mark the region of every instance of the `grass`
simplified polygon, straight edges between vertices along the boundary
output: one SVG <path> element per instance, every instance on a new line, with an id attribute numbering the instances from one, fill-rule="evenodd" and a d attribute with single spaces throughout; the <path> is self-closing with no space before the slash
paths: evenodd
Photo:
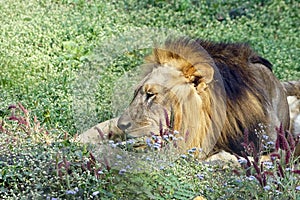
<path id="1" fill-rule="evenodd" d="M 133 76 L 144 57 L 150 50 L 152 39 L 160 42 L 169 34 L 203 38 L 218 41 L 236 41 L 247 42 L 258 52 L 273 63 L 276 76 L 282 80 L 296 80 L 300 78 L 299 37 L 299 1 L 237 1 L 194 1 L 190 0 L 170 1 L 151 0 L 143 1 L 86 1 L 82 0 L 22 1 L 10 1 L 0 2 L 0 28 L 0 121 L 2 125 L 0 148 L 0 196 L 7 198 L 75 199 L 79 198 L 124 199 L 135 197 L 142 199 L 188 199 L 198 195 L 211 199 L 236 199 L 241 198 L 268 199 L 299 198 L 300 194 L 295 188 L 300 185 L 298 176 L 290 171 L 285 170 L 285 177 L 275 176 L 268 179 L 270 188 L 264 188 L 255 180 L 248 177 L 241 171 L 238 176 L 228 169 L 222 169 L 196 162 L 191 158 L 181 158 L 162 169 L 156 167 L 149 163 L 149 170 L 142 173 L 131 173 L 129 168 L 123 168 L 127 172 L 119 174 L 120 168 L 113 168 L 103 160 L 103 154 L 93 156 L 89 152 L 93 147 L 70 142 L 70 138 L 97 123 L 119 114 L 128 103 L 129 99 L 127 92 L 134 82 Z M 12 109 L 8 110 L 8 105 L 18 105 L 19 101 L 29 112 L 23 112 L 19 105 L 15 111 L 16 116 L 24 118 L 18 120 L 8 119 L 11 115 Z M 282 186 L 278 188 L 274 181 L 280 181 Z"/>

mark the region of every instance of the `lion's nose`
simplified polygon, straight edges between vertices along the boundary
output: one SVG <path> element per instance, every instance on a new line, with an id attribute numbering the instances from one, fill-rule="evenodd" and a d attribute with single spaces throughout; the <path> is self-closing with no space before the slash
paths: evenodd
<path id="1" fill-rule="evenodd" d="M 122 130 L 123 131 L 124 131 L 130 127 L 131 126 L 131 122 L 123 122 L 119 123 L 118 121 L 118 128 Z"/>
<path id="2" fill-rule="evenodd" d="M 121 116 L 119 119 L 117 124 L 118 128 L 122 130 L 123 131 L 124 131 L 130 127 L 131 127 L 131 121 L 129 117 L 125 115 L 126 116 Z"/>

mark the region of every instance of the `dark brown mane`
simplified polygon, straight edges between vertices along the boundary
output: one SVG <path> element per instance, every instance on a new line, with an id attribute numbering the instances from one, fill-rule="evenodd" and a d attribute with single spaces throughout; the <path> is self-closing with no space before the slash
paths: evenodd
<path id="1" fill-rule="evenodd" d="M 259 130 L 258 124 L 267 124 L 266 119 L 264 117 L 267 112 L 266 105 L 268 101 L 266 97 L 266 91 L 264 91 L 264 85 L 256 79 L 256 73 L 253 64 L 261 64 L 272 71 L 272 64 L 267 60 L 257 55 L 247 44 L 239 43 L 232 44 L 230 43 L 216 43 L 200 40 L 192 40 L 185 38 L 181 38 L 176 40 L 167 40 L 164 49 L 155 49 L 151 61 L 157 64 L 163 64 L 167 62 L 171 59 L 186 59 L 192 65 L 200 63 L 214 63 L 222 78 L 226 94 L 226 111 L 227 119 L 221 134 L 223 135 L 215 147 L 225 149 L 228 151 L 240 152 L 242 150 L 240 145 L 243 140 L 243 135 L 245 130 L 249 130 L 249 136 L 252 141 L 258 141 L 254 131 Z M 212 99 L 216 104 L 219 99 Z"/>
<path id="2" fill-rule="evenodd" d="M 243 139 L 237 140 L 239 138 L 236 134 L 241 136 L 246 128 L 250 133 L 250 138 L 253 141 L 257 141 L 257 137 L 255 134 L 255 129 L 258 130 L 258 124 L 266 124 L 264 117 L 267 111 L 265 105 L 268 101 L 266 97 L 266 92 L 262 83 L 258 82 L 253 68 L 251 68 L 251 64 L 260 64 L 272 70 L 272 64 L 267 60 L 257 55 L 247 44 L 239 43 L 232 44 L 228 43 L 214 43 L 206 41 L 198 40 L 197 41 L 209 54 L 213 59 L 222 77 L 227 97 L 227 114 L 231 121 L 224 129 L 222 133 L 225 139 L 224 143 L 229 142 L 229 148 L 239 153 L 242 149 L 238 148 Z M 253 103 L 255 103 L 257 107 L 263 110 L 253 110 Z M 223 149 L 227 144 L 221 144 Z M 249 94 L 253 99 L 249 101 Z M 233 134 L 233 132 L 237 133 Z"/>
<path id="3" fill-rule="evenodd" d="M 253 81 L 256 81 L 254 76 L 250 71 L 254 69 L 249 69 L 249 64 L 261 64 L 272 70 L 272 64 L 267 60 L 257 55 L 247 44 L 241 43 L 233 43 L 235 44 L 227 43 L 214 43 L 206 41 L 198 40 L 197 41 L 209 54 L 213 59 L 219 71 L 223 78 L 226 93 L 230 99 L 234 99 L 241 98 L 245 95 L 244 92 L 249 90 L 258 97 L 260 102 L 266 101 L 264 99 L 260 99 L 263 92 L 258 88 L 253 88 Z"/>

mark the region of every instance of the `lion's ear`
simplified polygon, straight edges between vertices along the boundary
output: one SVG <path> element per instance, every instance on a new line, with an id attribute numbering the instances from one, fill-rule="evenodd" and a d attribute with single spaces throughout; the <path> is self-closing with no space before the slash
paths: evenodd
<path id="1" fill-rule="evenodd" d="M 185 65 L 182 69 L 182 71 L 184 75 L 189 81 L 190 82 L 194 84 L 198 91 L 205 90 L 205 87 L 206 89 L 208 83 L 210 83 L 213 79 L 214 73 L 214 69 L 207 63 L 198 63 L 200 64 L 193 65 L 189 64 Z"/>
<path id="2" fill-rule="evenodd" d="M 210 83 L 213 79 L 214 73 L 214 69 L 210 64 L 206 63 L 200 63 L 202 64 L 195 65 L 196 71 L 194 74 L 195 74 L 195 76 L 199 77 L 206 83 Z"/>

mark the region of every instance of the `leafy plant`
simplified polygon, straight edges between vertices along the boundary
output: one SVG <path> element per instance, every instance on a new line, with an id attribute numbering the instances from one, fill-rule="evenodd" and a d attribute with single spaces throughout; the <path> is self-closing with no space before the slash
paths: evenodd
<path id="1" fill-rule="evenodd" d="M 239 161 L 244 169 L 245 171 L 245 175 L 250 179 L 256 179 L 261 188 L 268 191 L 273 191 L 273 194 L 267 194 L 265 198 L 275 197 L 279 194 L 283 194 L 285 198 L 289 198 L 296 199 L 298 195 L 290 190 L 295 191 L 298 184 L 300 184 L 299 179 L 300 171 L 299 169 L 298 158 L 294 157 L 296 148 L 299 142 L 299 137 L 294 138 L 290 132 L 283 130 L 282 126 L 276 129 L 277 134 L 277 138 L 275 144 L 270 145 L 266 147 L 267 149 L 264 148 L 264 144 L 262 140 L 260 140 L 259 149 L 256 148 L 253 142 L 248 140 L 248 131 L 245 131 L 245 137 L 243 145 L 245 150 L 242 157 Z M 263 158 L 262 152 L 266 152 L 266 150 L 269 154 L 268 160 L 264 161 L 264 156 Z M 249 155 L 254 159 L 250 161 Z M 241 172 L 234 171 L 238 174 Z M 295 189 L 292 189 L 294 184 Z"/>

